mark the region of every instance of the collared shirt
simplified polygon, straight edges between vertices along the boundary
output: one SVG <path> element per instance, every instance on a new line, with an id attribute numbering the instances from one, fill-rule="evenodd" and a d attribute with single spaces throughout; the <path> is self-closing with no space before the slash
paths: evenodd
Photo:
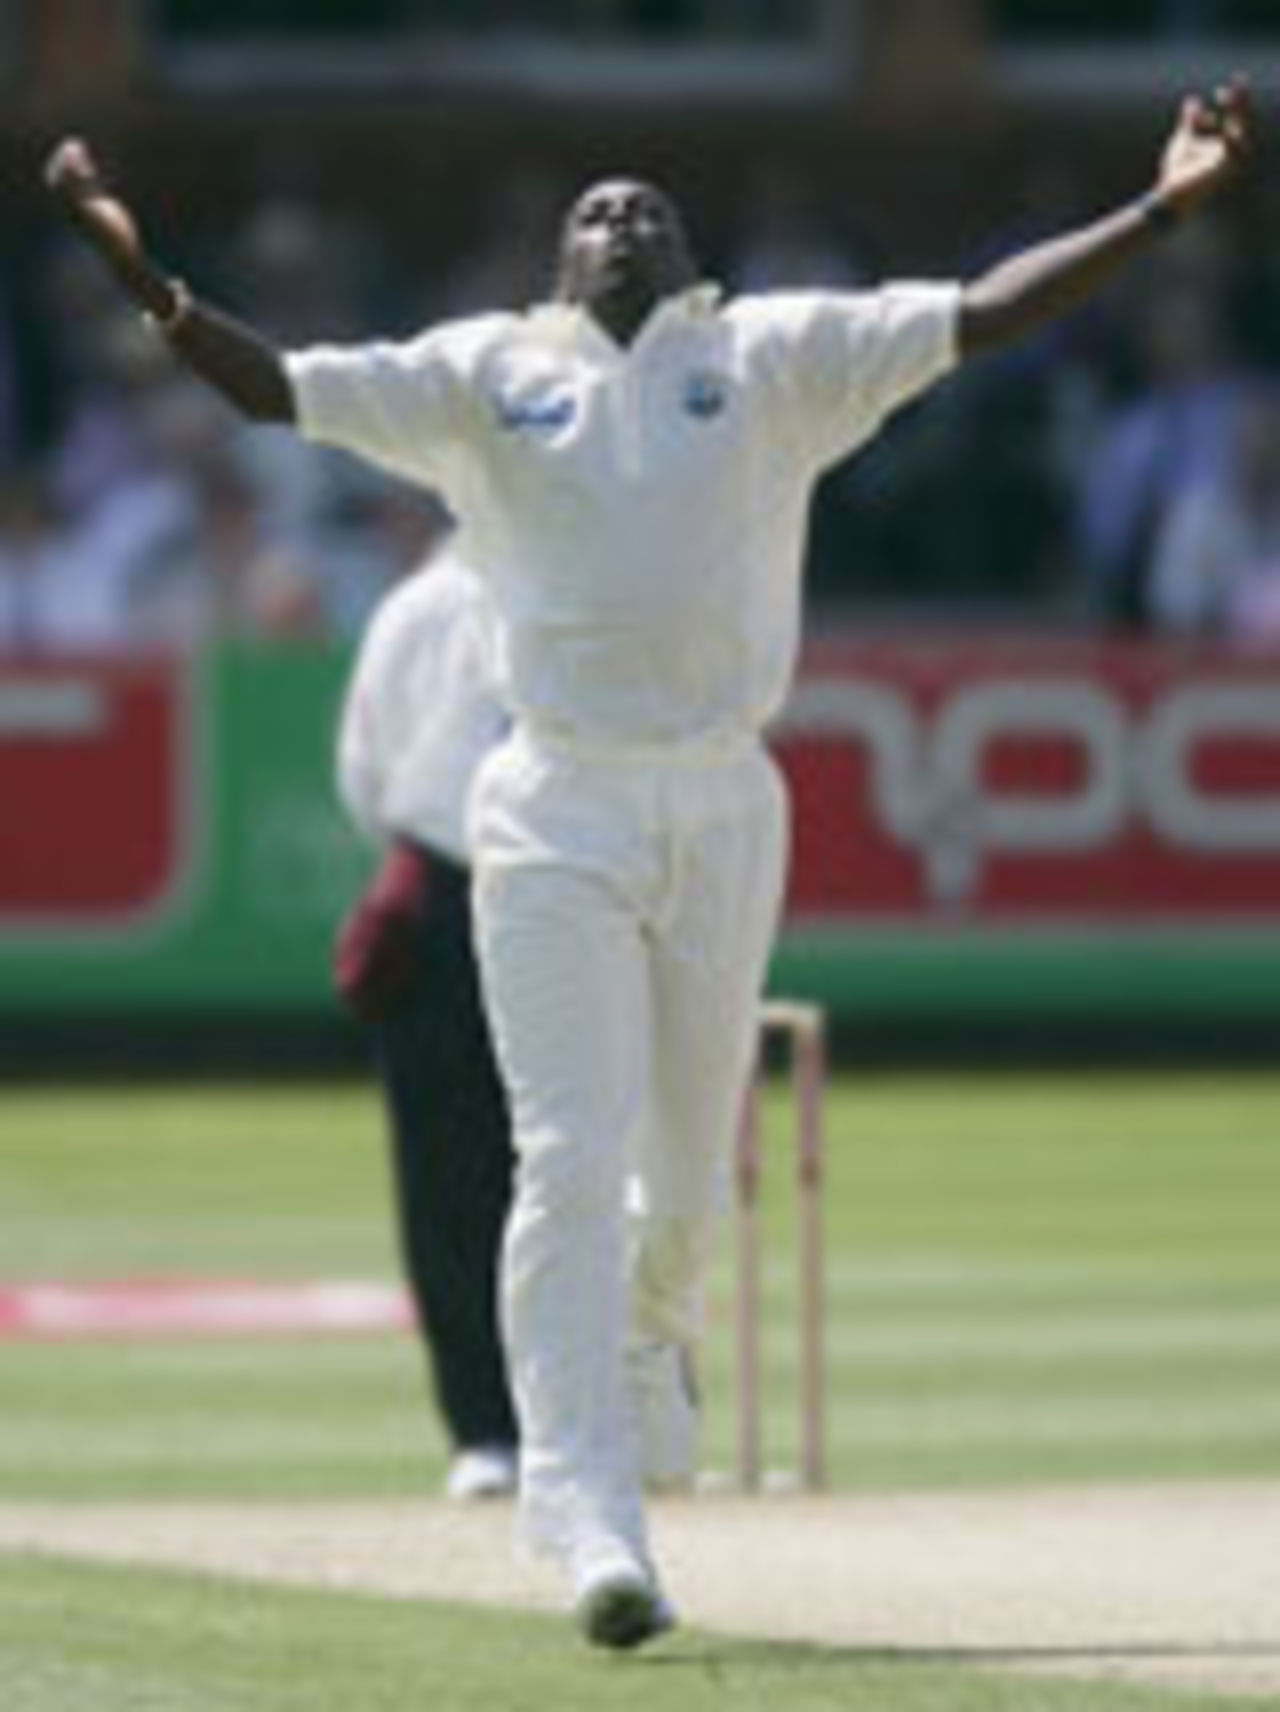
<path id="1" fill-rule="evenodd" d="M 374 839 L 405 836 L 466 863 L 465 808 L 471 782 L 482 760 L 507 732 L 509 722 L 492 685 L 490 606 L 484 589 L 467 564 L 449 547 L 390 591 L 376 609 L 358 649 L 339 724 L 337 751 L 337 784 L 342 801 L 357 824 Z"/>
<path id="2" fill-rule="evenodd" d="M 603 746 L 697 744 L 756 730 L 777 710 L 789 686 L 799 640 L 801 562 L 811 487 L 819 472 L 868 439 L 892 410 L 945 373 L 955 363 L 959 286 L 908 284 L 862 293 L 767 294 L 730 300 L 703 286 L 661 305 L 627 348 L 618 345 L 582 310 L 564 304 L 446 324 L 409 343 L 314 349 L 287 358 L 301 430 L 445 492 L 491 585 L 499 622 L 497 667 L 504 701 L 533 729 Z"/>

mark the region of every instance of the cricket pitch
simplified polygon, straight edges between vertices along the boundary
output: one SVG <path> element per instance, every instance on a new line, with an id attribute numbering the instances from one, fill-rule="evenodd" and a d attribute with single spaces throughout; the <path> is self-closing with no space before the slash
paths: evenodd
<path id="1" fill-rule="evenodd" d="M 940 1659 L 995 1669 L 1110 1678 L 1262 1696 L 1280 1694 L 1280 1482 L 1238 1482 L 865 1497 L 703 1497 L 653 1506 L 656 1552 L 684 1622 L 712 1632 L 818 1644 L 878 1658 Z M 511 1508 L 419 1502 L 56 1504 L 0 1504 L 0 1547 L 410 1598 L 436 1598 L 555 1610 L 564 1597 L 556 1581 L 513 1553 Z"/>

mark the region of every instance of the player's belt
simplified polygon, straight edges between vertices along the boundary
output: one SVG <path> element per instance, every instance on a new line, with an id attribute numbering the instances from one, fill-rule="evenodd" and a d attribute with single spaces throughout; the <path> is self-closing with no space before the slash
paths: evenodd
<path id="1" fill-rule="evenodd" d="M 516 727 L 515 739 L 537 754 L 608 766 L 664 766 L 693 767 L 722 764 L 743 759 L 761 749 L 761 738 L 751 730 L 712 733 L 666 740 L 637 742 L 611 737 L 596 739 L 522 720 Z"/>

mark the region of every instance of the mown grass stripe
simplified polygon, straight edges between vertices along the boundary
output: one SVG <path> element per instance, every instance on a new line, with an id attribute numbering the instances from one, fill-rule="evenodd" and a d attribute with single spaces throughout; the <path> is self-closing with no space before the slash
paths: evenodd
<path id="1" fill-rule="evenodd" d="M 831 1442 L 843 1446 L 988 1445 L 1028 1446 L 1096 1440 L 1110 1442 L 1261 1442 L 1280 1433 L 1280 1394 L 1251 1397 L 1233 1394 L 1218 1398 L 1151 1399 L 1094 1393 L 1075 1396 L 1026 1396 L 991 1399 L 950 1396 L 933 1404 L 906 1405 L 897 1400 L 845 1394 L 829 1415 Z M 765 1429 L 783 1431 L 795 1420 L 795 1404 L 773 1399 L 765 1411 Z"/>
<path id="2" fill-rule="evenodd" d="M 830 1361 L 861 1360 L 887 1364 L 970 1357 L 1013 1364 L 1051 1360 L 1152 1360 L 1162 1356 L 1192 1359 L 1238 1355 L 1273 1359 L 1270 1371 L 1280 1377 L 1280 1308 L 1244 1306 L 1230 1313 L 1188 1313 L 1172 1310 L 1167 1314 L 1101 1318 L 1088 1314 L 1043 1315 L 1031 1320 L 993 1316 L 883 1321 L 851 1311 L 832 1311 L 826 1327 L 826 1347 Z M 798 1341 L 798 1311 L 781 1305 L 762 1319 L 762 1332 L 785 1349 Z"/>
<path id="3" fill-rule="evenodd" d="M 897 1248 L 881 1253 L 876 1242 L 839 1244 L 833 1237 L 824 1263 L 828 1280 L 836 1290 L 910 1298 L 989 1296 L 998 1301 L 1010 1292 L 1035 1296 L 1078 1293 L 1086 1297 L 1118 1291 L 1159 1295 L 1196 1284 L 1242 1287 L 1252 1282 L 1274 1284 L 1280 1302 L 1280 1252 L 1268 1243 L 1244 1251 L 1196 1246 L 1180 1253 L 1159 1256 L 1098 1254 L 1084 1245 L 1074 1254 L 1037 1257 L 960 1253 L 949 1247 L 919 1254 Z M 760 1265 L 767 1279 L 793 1277 L 799 1254 L 788 1232 L 775 1248 L 766 1245 Z M 723 1277 L 733 1269 L 727 1250 L 716 1257 L 715 1271 Z M 1280 1211 L 1272 1210 L 1280 1233 Z"/>

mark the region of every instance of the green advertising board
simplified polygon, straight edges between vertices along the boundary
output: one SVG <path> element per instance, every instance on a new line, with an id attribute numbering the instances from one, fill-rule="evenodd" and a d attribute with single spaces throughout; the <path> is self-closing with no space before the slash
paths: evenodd
<path id="1" fill-rule="evenodd" d="M 48 873 L 69 844 L 76 868 L 92 872 L 104 859 L 118 877 L 116 890 L 87 900 L 65 879 L 8 924 L 0 941 L 0 1010 L 44 1015 L 87 1010 L 175 1011 L 304 1009 L 328 1006 L 328 957 L 333 928 L 370 866 L 371 855 L 342 817 L 332 787 L 333 733 L 346 659 L 325 652 L 230 649 L 182 667 L 156 665 L 147 686 L 161 691 L 142 711 L 165 729 L 163 738 L 126 745 L 86 792 L 83 768 L 36 755 Z M 139 680 L 109 674 L 103 727 L 130 722 L 129 699 Z M 82 748 L 110 749 L 103 730 L 85 735 Z M 63 669 L 59 685 L 76 682 L 75 668 Z"/>

